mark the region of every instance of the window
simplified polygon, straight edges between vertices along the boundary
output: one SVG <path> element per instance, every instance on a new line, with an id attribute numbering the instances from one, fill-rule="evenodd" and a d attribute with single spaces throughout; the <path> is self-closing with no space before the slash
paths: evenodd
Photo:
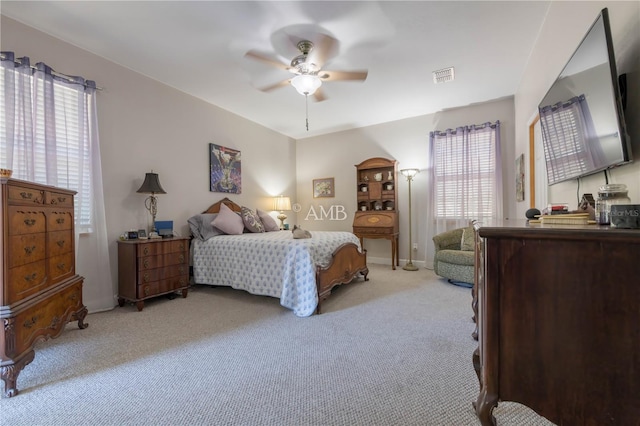
<path id="1" fill-rule="evenodd" d="M 499 121 L 495 125 L 473 126 L 440 132 L 431 132 L 431 141 L 433 184 L 433 204 L 435 219 L 475 219 L 497 217 L 501 216 L 501 180 L 499 147 Z"/>
<path id="2" fill-rule="evenodd" d="M 80 84 L 54 77 L 48 67 L 44 66 L 35 71 L 28 65 L 16 64 L 11 58 L 3 57 L 0 78 L 0 153 L 2 167 L 12 169 L 14 178 L 72 189 L 78 192 L 75 198 L 75 217 L 77 230 L 81 232 L 92 232 L 92 192 L 91 143 L 92 121 L 89 114 L 94 114 L 94 90 L 85 90 L 84 81 Z"/>

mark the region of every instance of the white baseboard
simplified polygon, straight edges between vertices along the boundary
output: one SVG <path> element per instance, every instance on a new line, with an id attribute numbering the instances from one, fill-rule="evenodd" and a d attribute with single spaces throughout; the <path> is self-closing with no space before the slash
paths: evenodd
<path id="1" fill-rule="evenodd" d="M 391 266 L 391 258 L 380 258 L 367 256 L 367 263 L 387 265 Z M 412 260 L 412 263 L 416 266 L 420 268 L 425 268 L 426 266 L 425 261 L 420 261 Z M 408 259 L 400 259 L 400 266 L 397 268 L 402 268 L 406 263 Z"/>

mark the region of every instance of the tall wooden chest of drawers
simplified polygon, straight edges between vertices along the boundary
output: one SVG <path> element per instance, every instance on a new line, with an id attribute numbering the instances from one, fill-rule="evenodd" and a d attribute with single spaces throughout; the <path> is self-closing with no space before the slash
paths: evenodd
<path id="1" fill-rule="evenodd" d="M 164 239 L 132 240 L 118 241 L 118 268 L 119 272 L 118 297 L 118 302 L 121 307 L 127 300 L 135 303 L 140 312 L 144 307 L 144 300 L 149 298 L 181 291 L 183 297 L 187 297 L 189 283 L 188 238 L 174 238 Z"/>
<path id="2" fill-rule="evenodd" d="M 34 344 L 38 341 L 59 336 L 67 322 L 77 320 L 81 329 L 88 327 L 84 322 L 87 312 L 82 299 L 83 278 L 75 273 L 74 200 L 74 191 L 12 179 L 0 178 L 1 193 L 0 202 L 2 230 L 0 250 L 0 268 L 2 276 L 2 287 L 0 295 L 0 317 L 4 326 L 0 329 L 0 376 L 4 382 L 4 398 L 18 395 L 17 379 L 21 370 L 34 359 Z"/>

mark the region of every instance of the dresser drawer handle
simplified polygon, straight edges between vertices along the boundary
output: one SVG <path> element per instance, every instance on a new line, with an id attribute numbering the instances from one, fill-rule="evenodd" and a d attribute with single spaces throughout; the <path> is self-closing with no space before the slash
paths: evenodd
<path id="1" fill-rule="evenodd" d="M 186 271 L 185 270 L 184 266 L 180 266 L 179 269 L 179 273 L 182 274 Z"/>
<path id="2" fill-rule="evenodd" d="M 182 250 L 184 250 L 185 246 L 184 247 L 184 243 L 180 243 L 179 245 L 179 249 Z"/>
<path id="3" fill-rule="evenodd" d="M 27 255 L 29 255 L 33 253 L 33 252 L 36 248 L 36 246 L 32 246 L 30 247 L 24 247 L 24 250 Z"/>
<path id="4" fill-rule="evenodd" d="M 66 269 L 65 266 L 66 264 L 62 262 L 57 264 L 57 267 L 60 271 L 64 271 Z"/>
<path id="5" fill-rule="evenodd" d="M 62 248 L 64 246 L 65 240 L 60 240 L 56 242 L 57 245 Z"/>
<path id="6" fill-rule="evenodd" d="M 60 224 L 64 224 L 65 220 L 64 218 L 58 218 L 56 221 L 56 223 Z"/>
<path id="7" fill-rule="evenodd" d="M 148 273 L 145 273 L 143 276 L 143 280 L 145 283 L 150 281 L 149 280 L 150 277 Z"/>
<path id="8" fill-rule="evenodd" d="M 185 258 L 184 255 L 180 254 L 178 258 L 179 262 L 182 262 L 180 263 L 184 262 Z"/>
<path id="9" fill-rule="evenodd" d="M 144 287 L 144 295 L 147 296 L 150 294 L 150 290 L 149 287 Z"/>
<path id="10" fill-rule="evenodd" d="M 30 282 L 35 280 L 37 276 L 37 273 L 32 273 L 31 275 L 27 275 L 24 277 L 25 281 Z"/>
<path id="11" fill-rule="evenodd" d="M 56 198 L 58 199 L 54 198 L 51 200 L 51 204 L 54 205 L 58 203 L 65 203 L 66 199 L 66 197 L 58 197 Z"/>
<path id="12" fill-rule="evenodd" d="M 149 266 L 149 261 L 148 259 L 144 259 L 143 262 L 143 264 L 144 268 L 148 268 Z"/>
<path id="13" fill-rule="evenodd" d="M 25 219 L 24 222 L 27 226 L 31 226 L 35 225 L 36 221 L 35 219 Z"/>
<path id="14" fill-rule="evenodd" d="M 33 198 L 33 194 L 32 193 L 22 192 L 20 194 L 23 199 L 26 199 L 31 200 Z"/>
<path id="15" fill-rule="evenodd" d="M 143 249 L 143 253 L 144 255 L 148 255 L 149 253 L 149 247 L 144 247 Z"/>

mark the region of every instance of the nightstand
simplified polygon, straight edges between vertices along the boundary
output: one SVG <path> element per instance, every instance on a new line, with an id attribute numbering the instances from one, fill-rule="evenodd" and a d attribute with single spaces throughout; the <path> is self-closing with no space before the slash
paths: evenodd
<path id="1" fill-rule="evenodd" d="M 144 307 L 144 300 L 166 294 L 171 295 L 176 292 L 181 291 L 183 299 L 187 297 L 189 282 L 188 248 L 189 240 L 185 238 L 175 238 L 118 241 L 118 304 L 122 307 L 126 301 L 134 302 L 140 312 Z"/>

